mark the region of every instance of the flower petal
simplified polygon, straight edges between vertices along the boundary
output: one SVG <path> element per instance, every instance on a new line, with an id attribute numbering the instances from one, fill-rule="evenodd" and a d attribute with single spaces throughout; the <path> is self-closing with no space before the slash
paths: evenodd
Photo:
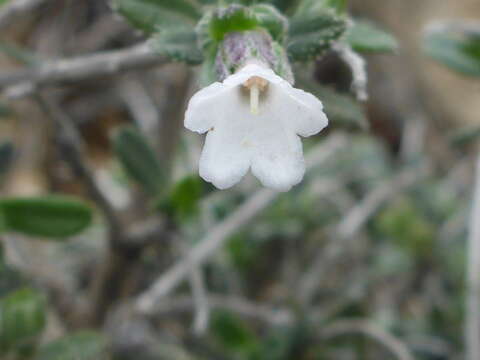
<path id="1" fill-rule="evenodd" d="M 225 103 L 230 96 L 231 88 L 227 87 L 221 83 L 217 82 L 206 87 L 199 91 L 190 99 L 185 116 L 184 124 L 187 129 L 200 133 L 203 133 L 209 130 L 214 125 L 217 118 L 220 118 L 225 115 L 220 112 L 219 109 L 225 109 L 226 104 Z"/>
<path id="2" fill-rule="evenodd" d="M 328 120 L 323 111 L 323 104 L 313 95 L 292 87 L 289 83 L 277 75 L 272 70 L 256 64 L 249 64 L 235 74 L 229 77 L 222 83 L 214 83 L 195 94 L 190 101 L 186 114 L 185 125 L 188 129 L 201 133 L 208 132 L 199 167 L 200 176 L 220 189 L 226 189 L 239 182 L 251 165 L 253 174 L 266 186 L 281 191 L 287 191 L 302 180 L 305 170 L 302 145 L 299 136 L 310 136 L 317 133 L 328 125 Z M 268 81 L 268 87 L 261 94 L 258 114 L 251 114 L 248 92 L 242 85 L 252 77 L 259 77 Z"/>
<path id="3" fill-rule="evenodd" d="M 251 122 L 244 118 L 239 118 L 238 114 L 234 113 L 227 113 L 222 121 L 208 133 L 200 160 L 199 171 L 201 177 L 207 181 L 213 183 L 218 189 L 225 189 L 230 187 L 240 181 L 243 176 L 247 173 L 251 163 L 251 156 L 253 148 L 251 142 L 248 140 L 251 132 Z"/>
<path id="4" fill-rule="evenodd" d="M 252 173 L 261 181 L 264 186 L 272 188 L 279 191 L 287 191 L 302 180 L 305 172 L 305 162 L 304 162 L 302 145 L 299 137 L 287 127 L 283 125 L 281 119 L 275 118 L 268 119 L 264 117 L 257 122 L 257 126 L 255 130 L 255 150 L 252 161 Z"/>
<path id="5" fill-rule="evenodd" d="M 288 98 L 283 101 L 283 106 L 288 113 L 296 114 L 290 119 L 293 123 L 293 128 L 296 133 L 304 137 L 312 136 L 324 129 L 328 124 L 328 119 L 323 110 L 323 105 L 321 101 L 313 95 L 300 89 L 295 88 L 286 82 L 279 84 L 283 91 L 283 94 Z"/>

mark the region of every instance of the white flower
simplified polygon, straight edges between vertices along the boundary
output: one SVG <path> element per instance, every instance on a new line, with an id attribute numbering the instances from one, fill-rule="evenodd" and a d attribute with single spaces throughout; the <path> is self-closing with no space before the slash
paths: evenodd
<path id="1" fill-rule="evenodd" d="M 328 120 L 323 111 L 323 105 L 315 96 L 302 90 L 294 88 L 285 80 L 277 75 L 270 69 L 257 64 L 249 64 L 221 83 L 217 82 L 197 92 L 190 100 L 185 118 L 185 127 L 199 133 L 208 132 L 199 165 L 200 176 L 220 189 L 226 189 L 239 182 L 249 169 L 265 186 L 280 191 L 287 191 L 302 180 L 305 172 L 305 166 L 301 141 L 298 135 L 306 137 L 316 134 L 328 125 Z"/>

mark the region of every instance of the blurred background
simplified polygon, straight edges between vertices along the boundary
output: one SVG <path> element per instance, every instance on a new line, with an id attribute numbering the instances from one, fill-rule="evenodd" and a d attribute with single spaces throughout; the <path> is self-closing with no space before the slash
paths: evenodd
<path id="1" fill-rule="evenodd" d="M 250 175 L 232 189 L 219 192 L 196 175 L 203 137 L 183 129 L 183 116 L 189 97 L 198 90 L 197 69 L 146 54 L 142 44 L 146 38 L 113 12 L 106 0 L 3 0 L 0 10 L 0 194 L 14 217 L 0 221 L 23 230 L 0 233 L 2 247 L 0 281 L 1 312 L 0 345 L 3 359 L 138 359 L 238 359 L 242 360 L 379 359 L 467 359 L 465 344 L 466 319 L 479 314 L 480 308 L 466 311 L 468 256 L 472 273 L 480 269 L 468 247 L 469 223 L 475 184 L 475 162 L 480 125 L 480 81 L 436 62 L 424 52 L 425 30 L 440 21 L 472 22 L 480 19 L 480 3 L 476 0 L 351 0 L 350 16 L 370 20 L 393 35 L 399 47 L 391 54 L 367 54 L 369 101 L 357 103 L 350 91 L 352 73 L 333 52 L 310 66 L 297 68 L 298 78 L 315 78 L 319 88 L 310 89 L 324 102 L 331 121 L 330 129 L 303 141 L 308 167 L 304 182 L 282 195 L 265 189 Z M 72 237 L 68 228 L 83 220 L 90 226 Z M 38 200 L 25 214 L 19 197 Z M 62 193 L 62 198 L 44 197 Z"/>

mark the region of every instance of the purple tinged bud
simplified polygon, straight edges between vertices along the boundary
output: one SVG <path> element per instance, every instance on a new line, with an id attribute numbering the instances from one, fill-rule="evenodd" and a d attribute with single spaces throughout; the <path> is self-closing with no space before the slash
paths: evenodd
<path id="1" fill-rule="evenodd" d="M 257 31 L 233 32 L 227 34 L 219 45 L 215 64 L 218 80 L 222 81 L 230 75 L 234 73 L 247 64 L 251 62 L 259 62 L 264 64 L 275 70 L 287 68 L 290 69 L 290 65 L 287 58 L 275 50 L 279 46 L 266 31 L 258 30 Z M 279 72 L 279 76 L 283 76 L 290 82 L 292 82 L 291 75 L 291 71 L 286 71 L 287 76 Z M 277 66 L 280 62 L 283 66 Z"/>

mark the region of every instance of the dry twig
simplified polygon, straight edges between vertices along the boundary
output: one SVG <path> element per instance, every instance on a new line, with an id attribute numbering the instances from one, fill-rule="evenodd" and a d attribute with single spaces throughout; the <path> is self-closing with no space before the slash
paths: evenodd
<path id="1" fill-rule="evenodd" d="M 477 161 L 477 169 L 474 192 L 473 205 L 470 221 L 468 253 L 468 276 L 467 280 L 468 292 L 466 308 L 466 335 L 466 359 L 472 360 L 480 359 L 480 155 Z"/>
<path id="2" fill-rule="evenodd" d="M 35 10 L 49 1 L 50 0 L 12 0 L 6 4 L 1 7 L 0 12 L 0 29 L 4 30 L 3 29 L 11 24 L 18 18 L 22 16 Z"/>
<path id="3" fill-rule="evenodd" d="M 124 71 L 149 67 L 165 63 L 163 58 L 153 53 L 147 43 L 141 44 L 125 49 L 92 54 L 69 59 L 53 60 L 42 64 L 37 67 L 5 72 L 0 74 L 0 88 L 6 89 L 5 93 L 7 97 L 16 98 L 28 95 L 38 87 L 69 84 L 88 79 L 114 75 Z"/>
<path id="4" fill-rule="evenodd" d="M 216 309 L 221 309 L 237 313 L 243 317 L 264 322 L 270 325 L 275 326 L 287 324 L 293 321 L 293 315 L 289 310 L 282 308 L 276 308 L 252 302 L 238 297 L 217 295 L 210 294 L 207 299 L 210 307 Z M 195 308 L 195 300 L 189 296 L 177 296 L 179 297 L 166 298 L 156 303 L 154 309 L 156 316 L 166 315 L 178 312 L 192 312 Z"/>
<path id="5" fill-rule="evenodd" d="M 328 339 L 354 333 L 358 333 L 366 335 L 379 343 L 392 353 L 398 360 L 414 360 L 414 358 L 407 346 L 401 342 L 401 341 L 379 327 L 367 320 L 357 319 L 359 320 L 340 320 L 322 330 L 321 335 L 322 339 Z"/>

